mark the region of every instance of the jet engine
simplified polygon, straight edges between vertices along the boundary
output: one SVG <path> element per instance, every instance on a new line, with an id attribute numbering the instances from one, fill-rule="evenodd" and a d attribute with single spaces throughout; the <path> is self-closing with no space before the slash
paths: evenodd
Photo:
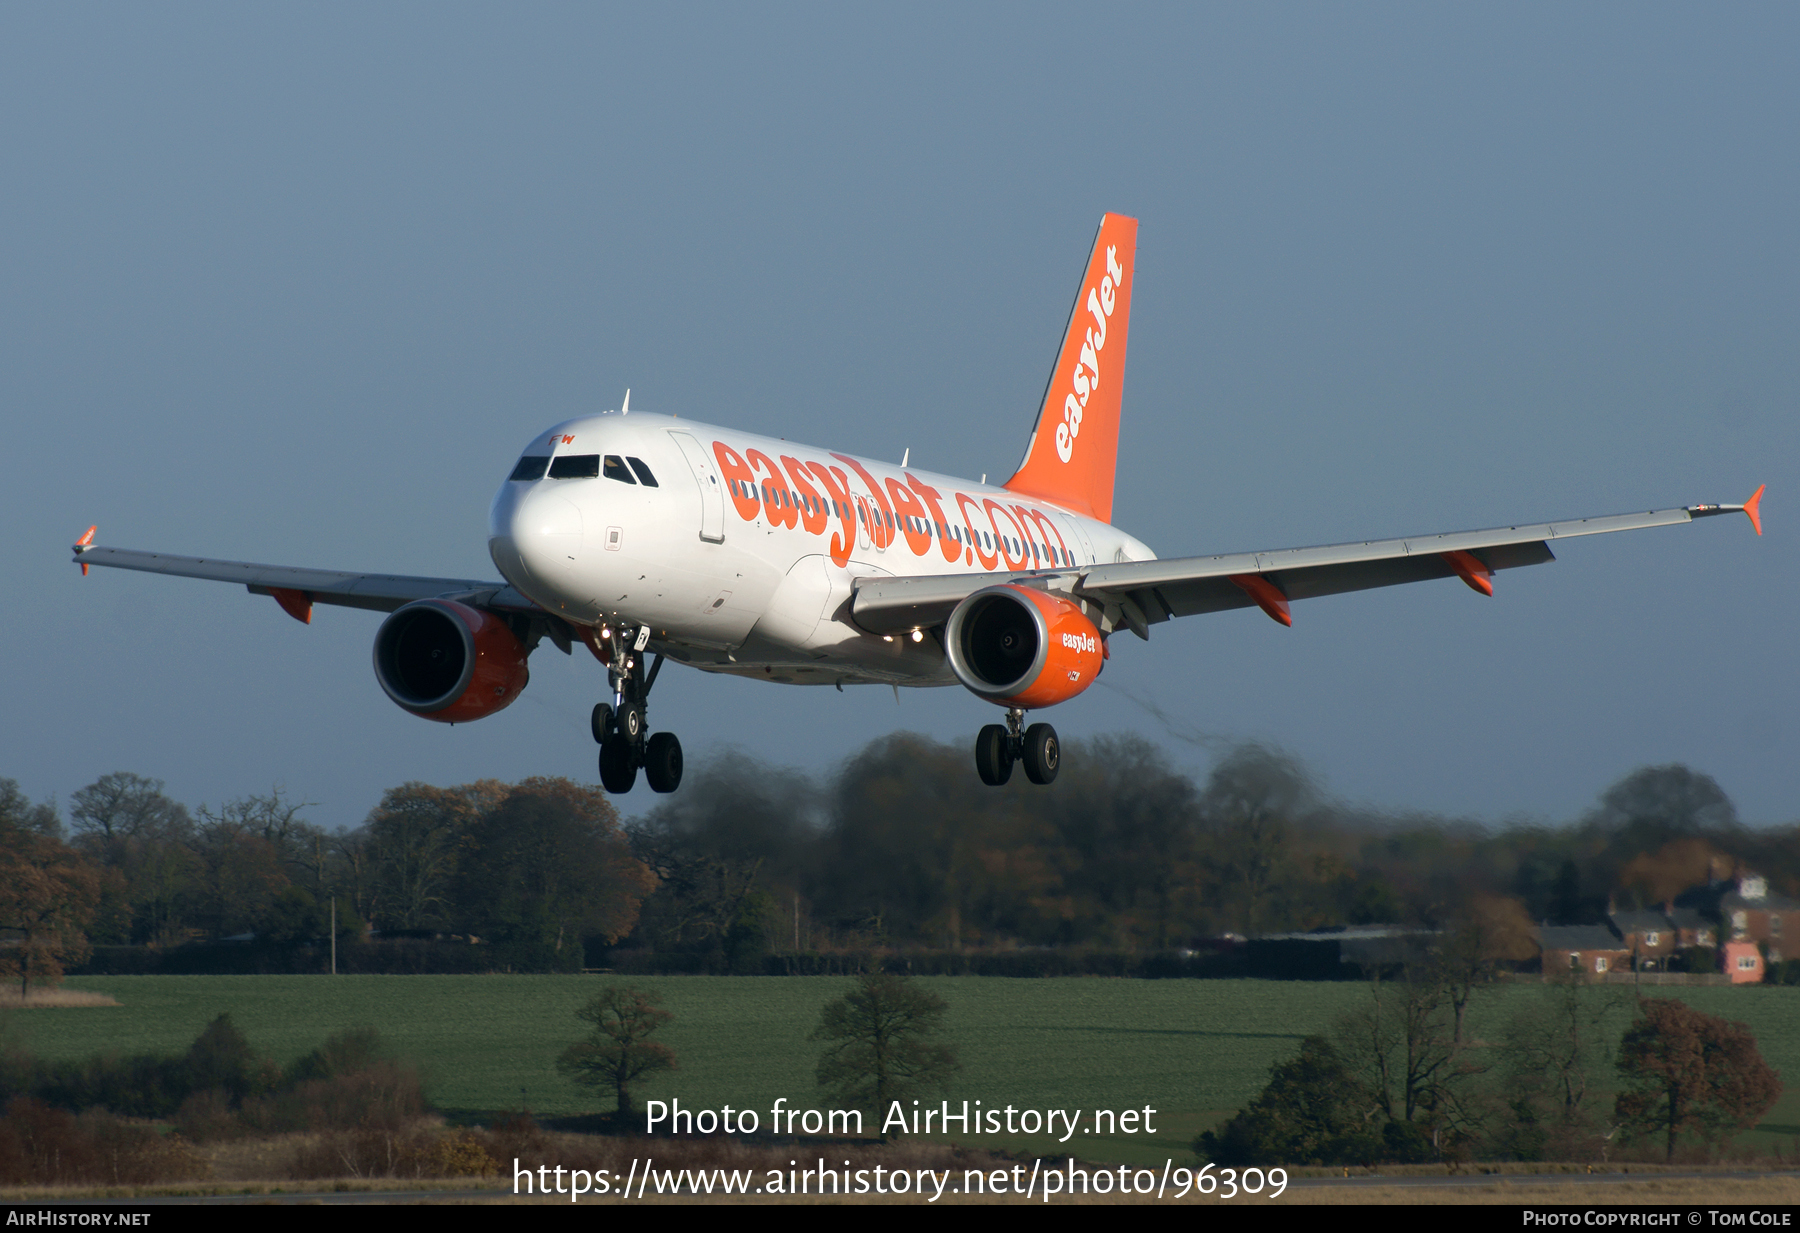
<path id="1" fill-rule="evenodd" d="M 979 696 L 1007 708 L 1041 708 L 1067 700 L 1086 689 L 1098 675 L 1105 655 L 1100 633 L 1075 602 L 1063 596 L 1013 584 L 997 584 L 969 594 L 952 613 L 946 625 L 946 647 L 953 672 L 964 685 Z"/>
<path id="2" fill-rule="evenodd" d="M 482 718 L 507 707 L 528 684 L 527 652 L 507 624 L 495 615 L 452 600 L 430 599 L 411 602 L 393 612 L 380 627 L 374 645 L 374 668 L 379 683 L 393 702 L 412 713 L 439 722 L 456 723 Z"/>

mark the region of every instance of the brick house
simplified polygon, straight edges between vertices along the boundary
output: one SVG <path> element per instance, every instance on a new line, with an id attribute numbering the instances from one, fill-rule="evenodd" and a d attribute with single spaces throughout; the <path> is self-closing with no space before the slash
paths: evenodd
<path id="1" fill-rule="evenodd" d="M 1779 961 L 1782 956 L 1784 931 L 1791 932 L 1800 925 L 1800 902 L 1770 892 L 1765 877 L 1750 873 L 1741 873 L 1734 878 L 1721 880 L 1684 892 L 1675 902 L 1678 910 L 1685 908 L 1716 923 L 1719 941 L 1730 943 L 1751 943 L 1767 949 L 1769 962 Z"/>
<path id="2" fill-rule="evenodd" d="M 1650 971 L 1664 970 L 1669 958 L 1678 948 L 1677 931 L 1668 915 L 1660 910 L 1613 912 L 1609 918 L 1613 930 L 1619 934 L 1623 944 L 1634 959 L 1639 970 Z"/>
<path id="3" fill-rule="evenodd" d="M 1790 929 L 1800 922 L 1800 903 L 1770 892 L 1763 876 L 1745 875 L 1737 879 L 1734 887 L 1721 897 L 1719 907 L 1720 919 L 1732 942 L 1747 941 L 1765 946 L 1771 962 L 1779 961 L 1782 955 L 1784 916 Z"/>
<path id="4" fill-rule="evenodd" d="M 1724 972 L 1730 977 L 1732 984 L 1761 983 L 1765 975 L 1761 951 L 1755 943 L 1746 941 L 1726 942 L 1722 949 L 1721 959 Z"/>
<path id="5" fill-rule="evenodd" d="M 1670 905 L 1664 911 L 1675 937 L 1676 949 L 1685 949 L 1696 946 L 1712 947 L 1717 945 L 1717 924 L 1694 908 Z"/>
<path id="6" fill-rule="evenodd" d="M 1602 976 L 1609 971 L 1629 971 L 1632 953 L 1628 944 L 1605 925 L 1546 926 L 1539 929 L 1542 973 L 1546 976 L 1573 971 Z"/>

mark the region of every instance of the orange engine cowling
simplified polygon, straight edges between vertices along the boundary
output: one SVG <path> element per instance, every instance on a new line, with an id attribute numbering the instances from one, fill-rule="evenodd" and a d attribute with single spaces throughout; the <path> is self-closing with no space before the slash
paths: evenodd
<path id="1" fill-rule="evenodd" d="M 999 584 L 979 590 L 965 598 L 952 613 L 945 628 L 948 657 L 955 675 L 972 692 L 996 704 L 1030 709 L 1050 706 L 1072 697 L 1089 687 L 1101 670 L 1104 654 L 1101 635 L 1076 603 L 1062 596 L 1012 584 Z"/>
<path id="2" fill-rule="evenodd" d="M 431 599 L 412 602 L 393 612 L 380 627 L 374 644 L 374 667 L 379 684 L 396 704 L 416 715 L 440 722 L 457 723 L 481 718 L 507 707 L 528 683 L 527 653 L 510 628 L 499 617 L 453 600 Z"/>

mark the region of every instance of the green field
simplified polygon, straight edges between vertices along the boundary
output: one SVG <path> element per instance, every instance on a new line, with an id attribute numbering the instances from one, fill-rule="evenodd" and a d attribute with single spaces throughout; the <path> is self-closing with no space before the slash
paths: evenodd
<path id="1" fill-rule="evenodd" d="M 1185 1154 L 1194 1135 L 1260 1091 L 1272 1063 L 1294 1054 L 1301 1040 L 1368 996 L 1359 983 L 942 977 L 920 980 L 949 1003 L 948 1029 L 965 1067 L 952 1097 L 995 1107 L 1084 1110 L 1155 1107 L 1155 1135 L 1096 1139 L 1082 1134 L 1065 1146 L 1093 1159 L 1146 1160 Z M 422 1064 L 432 1099 L 451 1116 L 474 1117 L 523 1105 L 544 1116 L 610 1109 L 610 1100 L 574 1087 L 554 1072 L 554 1058 L 582 1033 L 573 1012 L 608 976 L 391 976 L 91 977 L 70 979 L 69 987 L 106 992 L 121 1006 L 13 1011 L 7 1034 L 41 1056 L 66 1059 L 101 1052 L 174 1052 L 185 1048 L 211 1018 L 227 1010 L 257 1049 L 284 1063 L 346 1026 L 374 1025 L 397 1052 Z M 660 1037 L 678 1052 L 680 1069 L 641 1086 L 639 1099 L 679 1099 L 684 1106 L 751 1108 L 766 1114 L 778 1096 L 801 1108 L 823 1105 L 811 1076 L 820 1048 L 806 1039 L 823 1003 L 851 987 L 845 977 L 655 977 L 629 982 L 660 991 L 675 1019 Z M 1702 1010 L 1748 1023 L 1772 1067 L 1800 1077 L 1800 988 L 1691 987 L 1672 991 Z M 1475 1035 L 1493 1034 L 1539 990 L 1520 984 L 1492 989 L 1472 1009 Z M 1800 1090 L 1772 1110 L 1756 1140 L 1800 1135 Z M 1001 1138 L 980 1141 L 990 1147 L 1050 1146 L 1047 1141 Z"/>

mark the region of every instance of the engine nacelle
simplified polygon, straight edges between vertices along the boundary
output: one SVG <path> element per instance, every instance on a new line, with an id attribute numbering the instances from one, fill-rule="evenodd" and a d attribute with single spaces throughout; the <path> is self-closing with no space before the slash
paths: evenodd
<path id="1" fill-rule="evenodd" d="M 379 683 L 393 702 L 412 713 L 438 722 L 457 723 L 481 718 L 507 707 L 528 683 L 527 653 L 504 620 L 457 601 L 430 599 L 411 602 L 392 613 L 380 627 L 374 645 L 374 668 Z"/>
<path id="2" fill-rule="evenodd" d="M 1013 584 L 999 584 L 976 591 L 964 599 L 951 614 L 946 627 L 947 654 L 955 675 L 972 692 L 998 705 L 1030 709 L 1051 706 L 1084 691 L 1099 674 L 1105 653 L 1100 633 L 1076 603 L 1063 596 Z"/>

